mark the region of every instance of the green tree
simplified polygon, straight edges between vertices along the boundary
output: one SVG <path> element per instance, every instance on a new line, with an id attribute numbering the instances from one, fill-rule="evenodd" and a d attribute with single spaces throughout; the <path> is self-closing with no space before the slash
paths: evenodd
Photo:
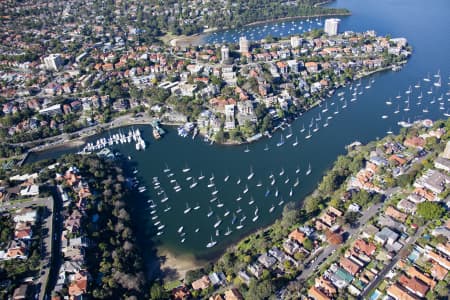
<path id="1" fill-rule="evenodd" d="M 440 204 L 438 203 L 430 202 L 426 201 L 426 202 L 419 203 L 417 206 L 417 211 L 418 215 L 419 215 L 426 220 L 438 220 L 443 216 L 445 212 L 445 208 Z"/>
<path id="2" fill-rule="evenodd" d="M 160 283 L 156 282 L 151 286 L 150 291 L 150 297 L 152 300 L 167 299 L 168 297 L 168 295 Z"/>

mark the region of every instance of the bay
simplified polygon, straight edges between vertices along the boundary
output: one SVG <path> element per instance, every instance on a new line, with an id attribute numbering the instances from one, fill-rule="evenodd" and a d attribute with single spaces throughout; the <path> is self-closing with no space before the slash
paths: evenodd
<path id="1" fill-rule="evenodd" d="M 200 139 L 180 138 L 174 129 L 169 128 L 168 133 L 161 141 L 154 141 L 149 126 L 140 126 L 144 139 L 149 143 L 146 151 L 136 151 L 133 144 L 113 146 L 122 153 L 132 157 L 130 164 L 139 170 L 138 176 L 147 191 L 130 200 L 139 213 L 138 222 L 147 234 L 144 238 L 150 238 L 158 231 L 153 224 L 158 221 L 165 225 L 162 236 L 154 237 L 157 245 L 176 254 L 190 253 L 201 259 L 216 257 L 227 247 L 253 231 L 271 224 L 281 213 L 283 205 L 279 206 L 282 197 L 285 204 L 289 201 L 300 201 L 311 192 L 339 154 L 345 154 L 345 146 L 356 140 L 364 143 L 386 135 L 387 131 L 399 132 L 398 121 L 446 118 L 442 115 L 450 107 L 447 84 L 450 67 L 450 42 L 446 36 L 450 25 L 447 15 L 450 5 L 447 0 L 438 0 L 425 4 L 419 0 L 378 1 L 338 0 L 330 6 L 350 8 L 352 16 L 342 18 L 339 31 L 348 30 L 357 32 L 374 29 L 380 36 L 389 34 L 393 37 L 406 37 L 413 48 L 413 55 L 400 72 L 385 71 L 363 79 L 355 102 L 348 87 L 338 90 L 335 95 L 327 100 L 328 112 L 322 112 L 324 106 L 316 108 L 306 113 L 292 124 L 292 137 L 287 139 L 290 129 L 276 132 L 271 139 L 265 139 L 249 145 L 249 152 L 245 152 L 246 146 L 232 146 L 210 145 Z M 30 161 L 37 160 L 79 150 L 65 148 L 32 155 Z M 285 29 L 285 36 L 296 33 L 287 29 L 291 21 L 284 21 L 285 25 L 272 23 L 267 25 L 266 32 L 273 27 L 279 30 L 267 32 L 273 36 Z M 208 179 L 213 173 L 218 192 L 216 196 L 224 206 L 217 208 L 217 201 L 211 203 L 213 189 L 206 187 Z M 162 195 L 158 195 L 152 184 L 152 177 L 157 177 L 170 200 L 161 204 Z M 432 75 L 440 69 L 442 76 L 442 87 L 431 94 L 426 93 L 434 83 Z M 319 130 L 309 139 L 305 139 L 311 119 L 319 119 L 320 112 Z M 419 81 L 422 89 L 411 88 L 409 111 L 405 111 L 407 95 L 404 91 Z M 190 190 L 187 177 L 199 177 L 201 172 L 206 177 Z M 153 220 L 147 199 L 153 199 L 157 205 L 156 212 L 158 219 Z M 231 31 L 214 33 L 214 38 L 227 40 Z M 264 29 L 265 24 L 244 28 L 255 33 Z M 175 192 L 170 179 L 175 179 L 182 187 L 181 192 Z M 218 243 L 214 248 L 205 248 L 211 237 Z M 231 224 L 233 213 L 240 207 L 243 212 L 236 214 L 237 220 L 235 224 Z M 247 217 L 241 230 L 235 229 L 243 215 Z M 177 231 L 182 225 L 185 241 L 181 243 L 182 238 Z M 251 180 L 247 180 L 251 166 L 255 175 Z M 433 80 L 429 83 L 423 81 L 428 72 Z M 221 226 L 214 228 L 218 215 L 222 221 Z M 284 136 L 285 144 L 279 148 L 280 135 Z M 309 163 L 313 170 L 309 176 L 305 175 Z M 423 97 L 419 106 L 417 97 L 421 89 Z M 252 223 L 257 206 L 259 219 Z M 228 227 L 234 231 L 228 236 L 223 236 Z M 291 145 L 297 136 L 299 144 L 296 148 Z M 213 217 L 207 218 L 210 206 L 214 213 Z M 299 177 L 299 187 L 293 188 L 294 181 Z M 322 127 L 328 116 L 332 117 L 328 122 L 328 127 Z M 243 31 L 238 34 L 250 37 L 250 32 Z M 190 213 L 184 214 L 187 203 L 191 209 Z M 340 100 L 339 92 L 344 92 L 345 101 Z M 271 173 L 277 182 L 271 186 Z M 101 135 L 106 136 L 118 132 L 115 130 Z M 268 211 L 272 205 L 276 206 L 272 214 Z M 166 163 L 171 171 L 165 174 Z M 167 179 L 167 174 L 174 172 L 173 177 Z M 190 168 L 190 172 L 181 172 L 186 167 Z M 250 197 L 254 198 L 254 203 L 249 205 Z M 243 194 L 246 183 L 249 191 Z M 167 204 L 172 208 L 164 213 Z M 441 111 L 439 101 L 446 108 Z M 299 132 L 304 124 L 306 132 Z M 269 196 L 265 197 L 266 189 L 270 190 Z M 390 97 L 392 105 L 385 104 Z M 294 196 L 288 196 L 292 187 Z M 231 212 L 228 216 L 224 216 L 227 209 Z M 243 200 L 235 201 L 240 194 Z M 201 208 L 193 210 L 197 203 Z M 295 174 L 298 166 L 301 173 Z M 395 114 L 397 106 L 401 112 Z M 280 196 L 275 197 L 276 188 Z M 241 184 L 235 184 L 240 177 Z M 260 180 L 263 186 L 256 186 Z M 400 93 L 401 99 L 394 98 Z M 93 136 L 89 141 L 99 138 Z M 229 175 L 228 182 L 223 180 Z M 280 176 L 283 167 L 285 173 Z M 425 107 L 430 112 L 424 113 Z M 339 114 L 335 114 L 337 106 Z M 219 236 L 215 235 L 219 228 Z M 269 149 L 265 151 L 266 143 Z"/>

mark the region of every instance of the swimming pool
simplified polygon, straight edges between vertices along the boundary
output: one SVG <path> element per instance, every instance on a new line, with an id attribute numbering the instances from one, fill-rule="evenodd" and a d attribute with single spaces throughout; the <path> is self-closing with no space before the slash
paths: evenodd
<path id="1" fill-rule="evenodd" d="M 381 292 L 379 290 L 375 290 L 370 297 L 370 300 L 376 300 L 381 296 Z"/>
<path id="2" fill-rule="evenodd" d="M 408 257 L 408 260 L 413 263 L 414 262 L 416 261 L 420 254 L 415 248 L 410 254 Z"/>

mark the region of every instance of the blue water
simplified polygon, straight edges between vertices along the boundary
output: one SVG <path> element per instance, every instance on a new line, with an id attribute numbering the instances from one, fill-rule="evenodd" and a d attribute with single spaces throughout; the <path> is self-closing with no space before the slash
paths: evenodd
<path id="1" fill-rule="evenodd" d="M 155 142 L 151 137 L 150 127 L 141 127 L 144 138 L 150 143 L 146 151 L 137 152 L 132 145 L 119 145 L 114 148 L 133 157 L 131 163 L 138 168 L 141 182 L 148 187 L 145 194 L 129 201 L 141 212 L 138 220 L 150 235 L 157 231 L 150 217 L 147 199 L 154 199 L 158 204 L 157 212 L 158 218 L 165 226 L 163 235 L 155 239 L 160 246 L 177 253 L 193 253 L 199 258 L 210 257 L 221 252 L 227 247 L 256 229 L 269 225 L 281 214 L 282 206 L 278 206 L 283 196 L 284 201 L 302 201 L 314 188 L 338 155 L 345 153 L 345 146 L 356 140 L 365 143 L 386 135 L 387 131 L 399 132 L 398 121 L 428 118 L 433 119 L 444 118 L 443 113 L 450 107 L 447 82 L 450 69 L 450 41 L 448 37 L 450 0 L 436 0 L 431 3 L 418 0 L 379 1 L 375 0 L 338 0 L 332 6 L 350 8 L 352 16 L 342 18 L 341 30 L 363 31 L 374 29 L 380 36 L 389 34 L 393 37 L 406 37 L 413 48 L 413 54 L 406 66 L 399 72 L 383 72 L 362 80 L 362 95 L 358 95 L 357 101 L 351 102 L 348 87 L 336 92 L 345 91 L 346 109 L 337 95 L 328 99 L 328 112 L 322 114 L 323 107 L 318 107 L 306 113 L 292 124 L 293 137 L 281 147 L 275 147 L 281 135 L 287 136 L 289 129 L 275 133 L 272 139 L 264 139 L 249 146 L 250 152 L 244 153 L 245 146 L 210 146 L 199 139 L 181 138 L 171 129 L 161 141 Z M 161 197 L 153 189 L 152 179 L 154 175 L 158 177 L 167 193 L 172 210 L 166 213 L 162 210 L 167 206 L 160 203 Z M 442 76 L 442 88 L 430 95 L 426 93 L 433 84 L 422 81 L 425 75 L 435 73 L 440 69 Z M 206 180 L 213 172 L 219 193 L 218 197 L 225 207 L 219 208 L 211 202 L 211 190 L 206 187 Z M 320 130 L 307 140 L 300 130 L 304 124 L 307 129 L 312 118 L 317 118 L 321 112 Z M 232 213 L 240 206 L 244 211 L 237 216 L 247 215 L 244 229 L 238 230 L 231 225 Z M 417 106 L 417 96 L 421 90 L 413 87 L 410 97 L 410 111 L 404 111 L 406 95 L 405 91 L 417 82 L 421 83 L 424 99 Z M 177 194 L 163 170 L 166 164 L 171 168 L 175 178 L 184 188 Z M 190 189 L 186 177 L 199 176 L 201 171 L 207 178 L 194 189 Z M 54 157 L 62 152 L 53 151 L 33 156 L 34 160 L 47 157 Z M 219 236 L 215 236 L 214 224 L 219 214 L 222 221 Z M 219 243 L 211 250 L 205 247 L 211 236 Z M 180 226 L 184 226 L 186 240 L 183 244 L 177 230 Z M 214 34 L 215 38 L 227 40 L 231 31 Z M 186 202 L 192 209 L 197 203 L 202 207 L 185 215 Z M 298 175 L 300 185 L 293 189 L 293 195 L 289 197 L 289 191 Z M 251 181 L 246 180 L 251 165 L 256 175 Z M 257 205 L 259 210 L 259 220 L 251 222 Z M 277 183 L 271 187 L 269 177 L 272 172 L 275 176 Z M 265 26 L 261 25 L 244 29 L 257 32 Z M 322 126 L 328 115 L 333 117 L 326 128 Z M 310 176 L 304 175 L 309 163 L 313 168 Z M 215 212 L 214 217 L 206 218 L 210 206 Z M 289 33 L 287 26 L 292 22 L 286 20 L 284 30 L 281 23 L 278 27 Z M 223 236 L 228 226 L 234 231 L 230 236 Z M 192 169 L 187 175 L 181 171 L 187 165 Z M 292 147 L 295 137 L 299 138 L 299 147 Z M 364 89 L 371 79 L 375 81 L 370 89 Z M 244 184 L 248 184 L 249 192 L 243 196 Z M 272 191 L 268 198 L 264 196 L 267 187 Z M 251 195 L 256 202 L 252 205 L 248 205 Z M 390 106 L 385 103 L 390 97 L 394 103 Z M 280 197 L 274 197 L 275 188 L 279 190 Z M 268 212 L 273 203 L 276 207 L 273 213 Z M 279 30 L 267 32 L 275 37 Z M 285 175 L 279 176 L 281 168 L 285 168 Z M 397 106 L 402 110 L 397 114 L 393 114 Z M 235 201 L 239 194 L 244 198 L 239 202 Z M 241 185 L 235 184 L 238 178 L 242 179 Z M 239 32 L 249 38 L 251 33 Z M 295 173 L 297 166 L 302 170 L 299 174 Z M 227 208 L 232 212 L 224 218 Z M 256 187 L 258 181 L 262 181 L 262 187 Z M 394 97 L 400 93 L 402 97 L 398 100 Z M 264 151 L 266 143 L 271 150 Z M 334 113 L 338 105 L 340 114 Z M 229 175 L 230 179 L 225 183 L 224 178 Z M 425 106 L 430 112 L 423 113 Z M 272 22 L 267 28 L 275 27 Z M 289 177 L 290 183 L 283 183 Z M 384 114 L 388 119 L 381 119 Z M 195 233 L 196 227 L 201 230 Z"/>

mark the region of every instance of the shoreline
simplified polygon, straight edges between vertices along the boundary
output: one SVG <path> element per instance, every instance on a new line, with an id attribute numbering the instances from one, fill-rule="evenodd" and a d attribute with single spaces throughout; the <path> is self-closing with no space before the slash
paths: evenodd
<path id="1" fill-rule="evenodd" d="M 233 30 L 239 27 L 225 27 L 219 28 L 215 27 L 213 28 L 209 28 L 199 33 L 188 36 L 183 35 L 179 36 L 174 36 L 170 39 L 162 39 L 163 42 L 172 46 L 197 46 L 203 44 L 209 44 L 204 42 L 204 38 L 208 36 L 213 33 L 225 30 Z M 311 18 L 326 17 L 351 16 L 351 12 L 346 13 L 334 14 L 318 14 L 287 17 L 257 21 L 249 23 L 242 25 L 242 28 L 278 22 L 294 20 Z M 316 6 L 324 5 L 333 2 L 331 1 L 324 1 L 324 2 L 316 4 Z"/>
<path id="2" fill-rule="evenodd" d="M 175 280 L 180 280 L 184 279 L 187 272 L 191 270 L 199 269 L 208 263 L 210 261 L 204 261 L 196 259 L 193 254 L 177 255 L 167 249 L 163 248 L 157 248 L 157 254 L 161 261 L 161 270 L 164 275 L 163 281 L 168 282 Z"/>
<path id="3" fill-rule="evenodd" d="M 114 120 L 107 124 L 103 124 L 96 128 L 92 128 L 88 133 L 79 136 L 66 141 L 58 141 L 51 144 L 38 146 L 30 149 L 28 152 L 24 153 L 22 157 L 28 156 L 33 153 L 39 153 L 60 148 L 67 147 L 67 148 L 80 147 L 86 143 L 85 139 L 100 134 L 105 130 L 113 129 L 136 125 L 150 125 L 151 120 L 150 117 L 145 116 L 140 118 L 129 118 L 123 123 Z M 362 74 L 357 74 L 352 82 L 380 72 L 391 70 L 394 65 L 404 65 L 409 61 L 405 60 L 404 61 Z M 267 136 L 263 135 L 257 139 L 250 142 L 246 141 L 244 142 L 228 141 L 221 143 L 215 143 L 222 146 L 237 146 L 257 142 L 266 137 Z M 178 126 L 183 124 L 176 122 L 161 121 L 161 125 L 172 126 Z M 317 101 L 302 113 L 306 113 L 320 104 L 323 101 Z M 336 91 L 343 86 L 340 86 L 333 89 L 329 91 Z M 204 134 L 200 133 L 198 135 L 204 137 Z M 271 134 L 275 133 L 278 129 L 271 132 Z M 22 163 L 26 163 L 25 159 Z"/>

